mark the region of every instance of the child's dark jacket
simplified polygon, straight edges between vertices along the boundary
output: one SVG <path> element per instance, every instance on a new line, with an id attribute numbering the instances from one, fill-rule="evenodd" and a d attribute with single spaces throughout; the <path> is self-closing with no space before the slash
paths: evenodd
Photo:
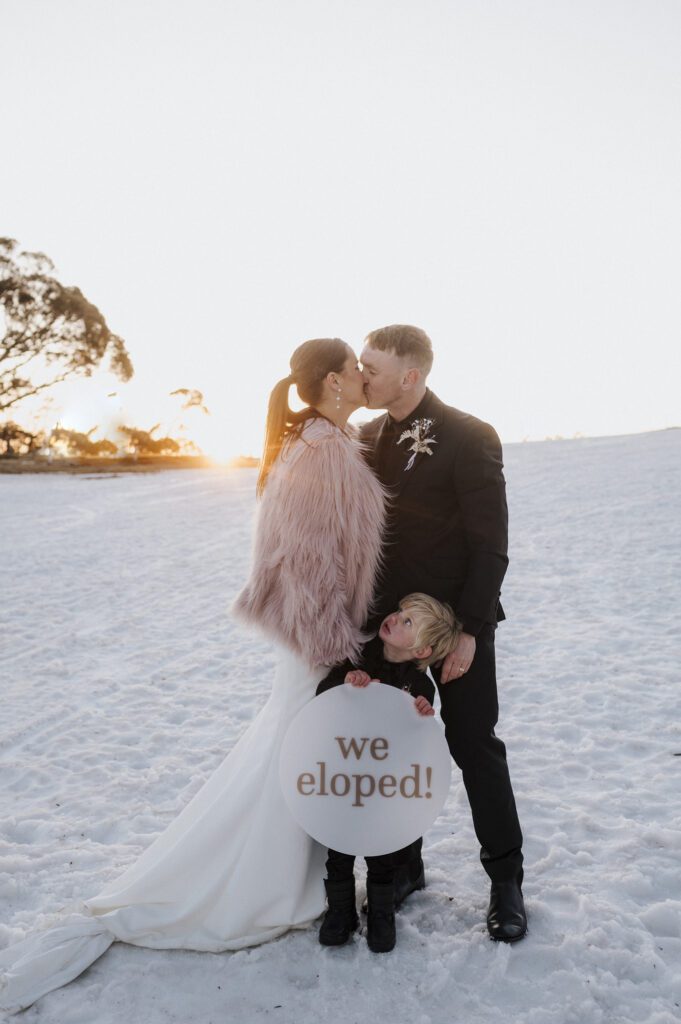
<path id="1" fill-rule="evenodd" d="M 412 661 L 397 663 L 387 661 L 383 655 L 383 642 L 377 635 L 363 646 L 360 658 L 357 662 L 347 660 L 333 667 L 319 684 L 316 691 L 318 695 L 344 682 L 347 673 L 356 669 L 361 669 L 368 673 L 372 679 L 378 679 L 383 683 L 405 690 L 414 697 L 423 696 L 432 704 L 434 699 L 435 686 L 426 673 L 418 669 Z"/>

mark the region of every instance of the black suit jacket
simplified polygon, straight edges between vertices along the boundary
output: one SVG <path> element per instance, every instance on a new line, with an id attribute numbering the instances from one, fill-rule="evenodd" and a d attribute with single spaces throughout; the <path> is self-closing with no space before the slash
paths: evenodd
<path id="1" fill-rule="evenodd" d="M 421 403 L 404 422 L 396 425 L 386 413 L 367 424 L 360 431 L 371 467 L 392 492 L 384 566 L 377 586 L 376 606 L 371 625 L 396 608 L 400 598 L 420 590 L 452 605 L 467 632 L 477 636 L 485 623 L 495 623 L 505 617 L 498 598 L 508 563 L 507 552 L 508 519 L 501 445 L 498 437 L 491 425 L 445 404 L 428 389 Z M 408 470 L 410 438 L 398 445 L 400 433 L 411 428 L 415 420 L 430 420 L 426 435 L 431 453 L 421 450 Z M 404 463 L 395 473 L 395 445 Z"/>

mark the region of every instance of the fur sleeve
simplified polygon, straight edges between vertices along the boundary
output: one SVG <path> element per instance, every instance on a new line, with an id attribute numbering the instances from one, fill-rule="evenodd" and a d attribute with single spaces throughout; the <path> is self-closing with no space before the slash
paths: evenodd
<path id="1" fill-rule="evenodd" d="M 281 457 L 270 475 L 260 510 L 251 579 L 235 604 L 235 611 L 291 647 L 313 665 L 332 664 L 356 657 L 365 638 L 360 631 L 368 612 L 380 557 L 384 512 L 383 490 L 363 459 L 358 443 L 324 421 L 310 429 Z"/>

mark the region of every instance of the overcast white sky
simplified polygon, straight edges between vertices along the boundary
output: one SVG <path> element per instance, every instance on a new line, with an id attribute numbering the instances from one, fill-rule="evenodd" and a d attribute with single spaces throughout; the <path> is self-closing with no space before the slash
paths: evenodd
<path id="1" fill-rule="evenodd" d="M 680 424 L 681 220 L 681 4 L 676 0 L 13 0 L 0 0 L 1 151 L 0 166 L 0 232 L 52 257 L 64 282 L 77 284 L 125 339 L 136 368 L 136 378 L 111 400 L 112 380 L 100 377 L 54 394 L 48 415 L 83 429 L 122 417 L 142 427 L 170 419 L 168 391 L 181 386 L 201 388 L 213 417 L 201 428 L 198 412 L 185 421 L 209 450 L 225 454 L 259 451 L 267 391 L 288 369 L 289 352 L 305 338 L 338 334 L 359 349 L 367 330 L 391 322 L 414 322 L 430 332 L 437 352 L 431 385 L 443 399 L 493 422 L 504 440 L 638 431 Z"/>

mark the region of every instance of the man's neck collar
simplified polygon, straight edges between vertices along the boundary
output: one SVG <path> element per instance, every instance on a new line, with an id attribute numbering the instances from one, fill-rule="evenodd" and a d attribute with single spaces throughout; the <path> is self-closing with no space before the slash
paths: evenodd
<path id="1" fill-rule="evenodd" d="M 388 414 L 391 420 L 395 423 L 402 423 L 407 420 L 414 417 L 414 415 L 421 411 L 421 407 L 425 405 L 431 394 L 430 390 L 426 388 L 424 393 L 420 395 L 411 407 L 405 403 L 406 412 L 400 409 L 395 412 L 388 410 Z"/>

